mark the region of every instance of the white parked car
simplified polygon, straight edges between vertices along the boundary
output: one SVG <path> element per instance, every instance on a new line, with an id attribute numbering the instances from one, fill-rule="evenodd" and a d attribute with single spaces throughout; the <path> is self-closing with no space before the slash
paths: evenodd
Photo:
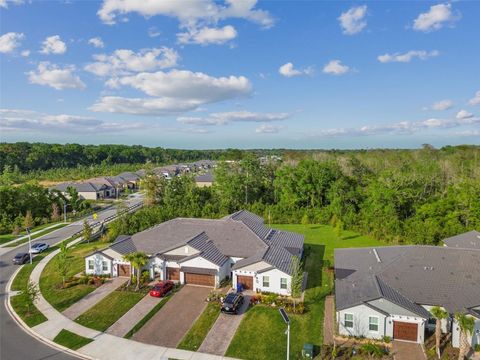
<path id="1" fill-rule="evenodd" d="M 30 251 L 31 253 L 35 254 L 40 253 L 48 249 L 49 247 L 49 245 L 45 243 L 35 243 L 32 247 Z"/>

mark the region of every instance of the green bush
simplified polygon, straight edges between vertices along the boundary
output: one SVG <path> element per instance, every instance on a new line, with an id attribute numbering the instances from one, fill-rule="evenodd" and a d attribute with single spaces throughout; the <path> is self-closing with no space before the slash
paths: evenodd
<path id="1" fill-rule="evenodd" d="M 476 352 L 480 352 L 480 344 L 476 344 L 474 347 L 474 351 Z"/>
<path id="2" fill-rule="evenodd" d="M 374 344 L 375 343 L 369 343 L 361 345 L 360 349 L 361 353 L 377 358 L 380 358 L 387 354 L 387 351 L 382 346 Z"/>
<path id="3" fill-rule="evenodd" d="M 391 337 L 386 335 L 384 336 L 383 337 L 383 341 L 386 343 L 390 343 L 391 341 Z"/>

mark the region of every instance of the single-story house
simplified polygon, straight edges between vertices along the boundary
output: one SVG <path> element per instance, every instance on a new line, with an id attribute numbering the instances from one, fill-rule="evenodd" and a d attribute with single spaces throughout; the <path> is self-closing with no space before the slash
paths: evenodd
<path id="1" fill-rule="evenodd" d="M 170 179 L 176 176 L 180 173 L 180 170 L 177 165 L 170 165 L 168 166 L 161 167 L 155 168 L 153 169 L 153 173 L 158 176 L 162 176 L 166 179 Z"/>
<path id="2" fill-rule="evenodd" d="M 86 181 L 98 187 L 104 186 L 104 197 L 107 198 L 113 198 L 117 197 L 117 190 L 119 191 L 121 190 L 121 186 L 115 181 L 112 178 L 108 177 L 95 177 L 97 178 L 93 178 L 86 180 Z"/>
<path id="3" fill-rule="evenodd" d="M 132 270 L 130 264 L 123 259 L 125 255 L 139 250 L 148 255 L 149 261 L 143 270 L 148 270 L 152 279 L 171 280 L 184 284 L 191 284 L 216 287 L 225 279 L 231 279 L 234 287 L 240 284 L 247 290 L 272 292 L 284 295 L 291 295 L 292 269 L 292 260 L 294 256 L 301 258 L 303 254 L 304 236 L 296 233 L 272 229 L 264 225 L 263 218 L 243 210 L 218 220 L 183 218 L 173 219 L 131 236 L 121 236 L 109 247 L 89 255 L 85 258 L 86 274 L 104 274 L 114 276 L 130 276 Z"/>
<path id="4" fill-rule="evenodd" d="M 480 250 L 480 232 L 476 231 L 477 230 L 473 230 L 468 232 L 451 237 L 443 240 L 444 245 L 448 247 L 458 248 L 475 249 Z"/>
<path id="5" fill-rule="evenodd" d="M 116 177 L 123 178 L 126 183 L 128 188 L 133 189 L 137 189 L 139 186 L 141 178 L 139 175 L 133 172 L 124 172 L 120 174 Z"/>
<path id="6" fill-rule="evenodd" d="M 480 250 L 430 246 L 391 246 L 388 247 L 335 249 L 335 288 L 337 329 L 339 334 L 349 336 L 359 336 L 380 339 L 386 336 L 398 340 L 423 343 L 426 329 L 435 329 L 435 320 L 429 311 L 433 306 L 440 306 L 449 313 L 450 317 L 442 322 L 443 333 L 452 332 L 452 346 L 459 347 L 459 329 L 454 318 L 455 312 L 463 312 L 475 319 L 475 330 L 468 342 L 473 346 L 480 343 Z"/>
<path id="7" fill-rule="evenodd" d="M 206 172 L 206 173 L 195 176 L 195 182 L 198 187 L 207 187 L 212 186 L 212 185 L 214 181 L 214 175 L 210 172 Z"/>
<path id="8" fill-rule="evenodd" d="M 89 182 L 81 182 L 77 183 L 67 182 L 65 183 L 61 183 L 49 188 L 51 190 L 55 190 L 59 191 L 68 198 L 68 194 L 67 189 L 70 187 L 74 188 L 78 193 L 79 197 L 86 200 L 97 200 L 105 198 L 105 193 L 106 185 L 95 185 Z"/>

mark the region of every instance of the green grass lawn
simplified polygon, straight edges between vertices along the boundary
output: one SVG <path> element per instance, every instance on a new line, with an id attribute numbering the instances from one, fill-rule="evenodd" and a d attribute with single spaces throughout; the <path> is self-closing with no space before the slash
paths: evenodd
<path id="1" fill-rule="evenodd" d="M 209 303 L 203 312 L 187 333 L 177 347 L 177 348 L 187 350 L 193 351 L 197 351 L 200 346 L 218 317 L 220 313 L 220 308 L 218 303 L 214 302 L 215 303 Z"/>
<path id="2" fill-rule="evenodd" d="M 50 304 L 59 311 L 63 311 L 76 302 L 95 289 L 95 286 L 81 284 L 65 289 L 62 288 L 62 277 L 58 274 L 57 255 L 47 264 L 42 273 L 40 279 L 40 287 L 43 295 Z M 88 244 L 83 243 L 73 246 L 69 251 L 69 265 L 68 278 L 85 270 L 85 263 L 84 256 L 92 252 L 96 249 L 106 246 L 106 243 L 92 242 Z"/>
<path id="3" fill-rule="evenodd" d="M 55 342 L 61 345 L 71 349 L 76 350 L 84 346 L 93 341 L 93 339 L 86 338 L 71 332 L 63 328 L 59 333 L 53 340 Z"/>
<path id="4" fill-rule="evenodd" d="M 31 240 L 34 240 L 40 237 L 50 233 L 54 231 L 64 227 L 68 225 L 69 224 L 62 223 L 55 225 L 53 228 L 44 230 L 39 232 L 40 233 L 31 236 Z M 24 238 L 24 239 L 17 241 L 9 245 L 6 246 L 8 247 L 14 247 L 24 243 L 28 242 L 29 239 L 28 238 Z M 51 225 L 53 224 L 48 224 Z"/>
<path id="5" fill-rule="evenodd" d="M 99 331 L 105 331 L 146 295 L 142 293 L 127 291 L 121 291 L 115 290 L 98 303 L 74 320 L 80 324 Z"/>
<path id="6" fill-rule="evenodd" d="M 291 358 L 299 358 L 304 343 L 311 343 L 318 347 L 322 344 L 323 336 L 324 299 L 333 290 L 333 274 L 328 270 L 328 266 L 333 266 L 333 253 L 335 248 L 381 246 L 386 244 L 366 236 L 362 236 L 350 231 L 344 231 L 340 239 L 334 233 L 332 227 L 325 225 L 273 225 L 275 229 L 286 230 L 305 234 L 305 269 L 308 273 L 307 289 L 305 295 L 306 313 L 302 315 L 290 315 L 291 323 Z M 277 309 L 257 305 L 248 311 L 238 329 L 227 351 L 226 356 L 256 360 L 286 358 L 286 337 L 284 333 L 286 327 Z"/>

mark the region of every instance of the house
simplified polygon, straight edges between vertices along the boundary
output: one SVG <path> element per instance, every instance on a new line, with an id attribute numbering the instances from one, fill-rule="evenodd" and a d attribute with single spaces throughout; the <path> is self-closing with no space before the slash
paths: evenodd
<path id="1" fill-rule="evenodd" d="M 58 184 L 48 189 L 55 190 L 61 192 L 64 196 L 68 197 L 67 189 L 70 187 L 74 188 L 78 193 L 79 197 L 86 200 L 99 200 L 105 198 L 105 193 L 106 185 L 95 185 L 91 182 L 87 182 L 73 183 L 67 182 L 65 183 Z"/>
<path id="2" fill-rule="evenodd" d="M 123 179 L 126 184 L 127 188 L 132 189 L 137 189 L 139 186 L 141 178 L 139 175 L 133 172 L 124 172 L 120 174 L 115 178 L 119 178 Z"/>
<path id="3" fill-rule="evenodd" d="M 160 167 L 153 169 L 153 173 L 158 176 L 162 176 L 166 179 L 170 179 L 176 176 L 180 173 L 180 170 L 177 165 L 172 165 L 168 166 Z"/>
<path id="4" fill-rule="evenodd" d="M 98 187 L 104 186 L 104 197 L 107 198 L 116 198 L 117 196 L 117 191 L 120 191 L 120 187 L 118 183 L 111 178 L 109 177 L 99 177 L 95 178 L 92 178 L 85 181 L 88 182 Z"/>
<path id="5" fill-rule="evenodd" d="M 214 177 L 212 173 L 210 172 L 209 172 L 195 176 L 195 182 L 198 187 L 208 187 L 212 185 L 214 181 Z"/>
<path id="6" fill-rule="evenodd" d="M 449 313 L 450 317 L 442 322 L 443 333 L 452 332 L 452 346 L 459 347 L 459 329 L 453 316 L 457 312 L 463 312 L 475 318 L 475 330 L 469 342 L 473 345 L 480 343 L 480 250 L 473 249 L 427 246 L 393 246 L 389 247 L 335 249 L 335 281 L 336 315 L 339 334 L 349 336 L 360 336 L 379 339 L 388 336 L 393 339 L 423 343 L 426 329 L 434 329 L 435 321 L 428 311 L 434 306 L 440 306 Z"/>
<path id="7" fill-rule="evenodd" d="M 465 233 L 448 238 L 443 240 L 444 245 L 449 247 L 460 248 L 475 249 L 480 250 L 480 232 L 474 230 Z"/>
<path id="8" fill-rule="evenodd" d="M 191 284 L 216 287 L 225 279 L 231 279 L 235 289 L 239 283 L 247 290 L 272 292 L 288 296 L 291 292 L 292 266 L 293 256 L 303 257 L 303 235 L 285 231 L 275 230 L 265 226 L 262 218 L 247 211 L 243 210 L 218 220 L 183 218 L 177 218 L 160 224 L 132 236 L 121 236 L 109 247 L 91 254 L 85 258 L 86 273 L 116 276 L 130 276 L 132 270 L 130 264 L 124 260 L 124 256 L 135 251 L 142 251 L 148 255 L 149 261 L 143 270 L 148 270 L 152 279 L 171 280 L 184 284 Z"/>

